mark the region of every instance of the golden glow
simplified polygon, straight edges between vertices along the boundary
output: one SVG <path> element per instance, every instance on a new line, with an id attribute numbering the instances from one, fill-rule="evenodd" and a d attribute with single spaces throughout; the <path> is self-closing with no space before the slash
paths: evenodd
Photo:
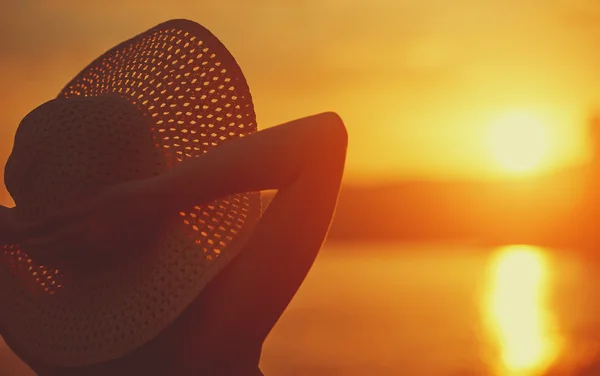
<path id="1" fill-rule="evenodd" d="M 523 376 L 536 376 L 545 370 L 556 356 L 559 350 L 559 340 L 554 331 L 553 319 L 547 307 L 546 296 L 548 285 L 549 268 L 541 250 L 527 246 L 511 246 L 502 249 L 492 264 L 491 273 L 491 281 L 485 302 L 485 312 L 490 331 L 500 351 L 498 375 Z"/>
<path id="2" fill-rule="evenodd" d="M 508 170 L 515 172 L 519 172 L 530 171 L 539 167 L 547 155 L 550 143 L 548 131 L 548 125 L 543 123 L 540 118 L 526 112 L 512 112 L 504 115 L 490 124 L 488 138 L 490 150 L 495 160 L 503 167 Z"/>

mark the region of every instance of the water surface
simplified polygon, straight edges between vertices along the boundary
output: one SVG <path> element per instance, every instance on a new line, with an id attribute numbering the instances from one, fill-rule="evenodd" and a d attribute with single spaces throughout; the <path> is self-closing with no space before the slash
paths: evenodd
<path id="1" fill-rule="evenodd" d="M 322 253 L 302 288 L 265 345 L 262 365 L 267 375 L 492 375 L 503 376 L 580 375 L 592 360 L 600 328 L 599 309 L 595 300 L 597 277 L 592 268 L 565 254 L 559 255 L 549 250 L 526 246 L 512 246 L 493 249 L 444 245 L 392 245 L 386 246 L 338 245 L 329 247 Z"/>
<path id="2" fill-rule="evenodd" d="M 597 297 L 598 275 L 595 268 L 564 252 L 559 255 L 549 250 L 525 246 L 513 246 L 494 249 L 440 244 L 418 245 L 397 244 L 383 245 L 358 244 L 348 245 L 328 245 L 323 251 L 301 289 L 265 344 L 261 364 L 266 375 L 281 376 L 309 375 L 313 376 L 444 375 L 534 376 L 543 375 L 596 375 L 600 370 L 593 371 L 595 350 L 600 338 L 600 308 Z M 7 351 L 0 342 L 0 375 L 30 375 Z"/>

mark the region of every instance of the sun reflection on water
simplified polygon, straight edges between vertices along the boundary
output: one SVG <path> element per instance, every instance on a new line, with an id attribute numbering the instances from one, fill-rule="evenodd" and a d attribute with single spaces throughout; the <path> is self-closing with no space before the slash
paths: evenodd
<path id="1" fill-rule="evenodd" d="M 536 376 L 541 374 L 549 367 L 560 351 L 560 339 L 555 330 L 554 318 L 548 304 L 547 298 L 551 274 L 551 269 L 543 251 L 539 248 L 527 246 L 509 246 L 501 249 L 493 261 L 489 272 L 490 280 L 485 296 L 484 312 L 489 331 L 499 352 L 497 376 Z"/>

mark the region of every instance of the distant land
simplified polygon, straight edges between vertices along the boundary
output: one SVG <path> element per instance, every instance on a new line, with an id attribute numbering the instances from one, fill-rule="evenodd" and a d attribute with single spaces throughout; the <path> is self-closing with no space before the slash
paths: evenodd
<path id="1" fill-rule="evenodd" d="M 588 247 L 596 242 L 593 226 L 595 202 L 600 201 L 595 196 L 590 180 L 586 178 L 589 168 L 582 167 L 540 177 L 523 178 L 496 182 L 468 181 L 402 181 L 373 186 L 345 184 L 342 189 L 336 214 L 329 235 L 329 241 L 375 242 L 418 241 L 444 241 L 467 240 L 489 245 L 514 244 L 534 244 L 555 247 Z"/>

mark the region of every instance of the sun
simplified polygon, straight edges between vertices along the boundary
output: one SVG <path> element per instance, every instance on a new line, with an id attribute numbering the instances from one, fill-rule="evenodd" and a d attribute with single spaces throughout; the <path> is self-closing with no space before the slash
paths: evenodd
<path id="1" fill-rule="evenodd" d="M 504 168 L 509 171 L 519 173 L 531 171 L 540 167 L 548 153 L 549 146 L 549 130 L 547 124 L 544 123 L 541 118 L 527 112 L 511 112 L 503 115 L 490 123 L 488 130 L 488 140 L 490 151 L 494 159 Z"/>

